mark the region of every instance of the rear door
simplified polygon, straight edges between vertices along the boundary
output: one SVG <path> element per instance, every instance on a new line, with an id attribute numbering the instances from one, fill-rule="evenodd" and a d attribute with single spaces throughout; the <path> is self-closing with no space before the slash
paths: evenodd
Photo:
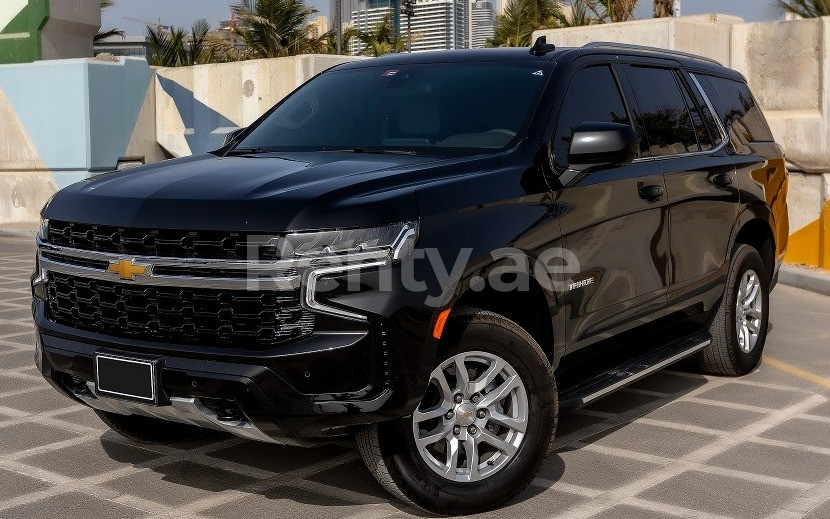
<path id="1" fill-rule="evenodd" d="M 668 204 L 670 256 L 668 311 L 673 312 L 697 305 L 700 310 L 706 309 L 720 297 L 728 263 L 730 236 L 738 211 L 738 190 L 735 184 L 735 165 L 727 150 L 725 135 L 693 79 L 679 67 L 658 67 L 634 61 L 625 68 L 637 104 L 639 122 L 648 135 L 649 147 L 645 152 L 646 157 L 658 164 L 665 176 Z"/>
<path id="2" fill-rule="evenodd" d="M 737 171 L 736 185 L 740 191 L 741 211 L 751 207 L 754 213 L 764 219 L 768 208 L 770 212 L 768 217 L 774 233 L 775 249 L 773 258 L 765 258 L 765 262 L 775 260 L 780 266 L 788 243 L 789 223 L 786 198 L 787 188 L 787 173 L 783 150 L 775 143 L 767 121 L 745 81 L 736 77 L 727 78 L 703 73 L 692 72 L 693 81 L 700 85 L 713 107 L 718 120 L 726 130 Z"/>
<path id="3" fill-rule="evenodd" d="M 583 347 L 664 315 L 666 302 L 668 243 L 667 201 L 662 171 L 655 162 L 637 161 L 632 164 L 590 172 L 580 180 L 554 193 L 562 231 L 564 248 L 572 254 L 578 265 L 577 271 L 561 285 L 560 312 L 566 316 L 572 348 Z M 554 169 L 560 172 L 567 168 L 567 155 L 574 128 L 584 122 L 608 122 L 632 124 L 631 118 L 614 65 L 603 60 L 615 57 L 596 56 L 582 60 L 571 66 L 562 83 L 568 87 L 554 104 L 552 148 Z"/>

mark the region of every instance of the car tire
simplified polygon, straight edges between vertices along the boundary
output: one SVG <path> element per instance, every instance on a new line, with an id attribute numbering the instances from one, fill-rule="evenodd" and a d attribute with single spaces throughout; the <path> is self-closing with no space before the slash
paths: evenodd
<path id="1" fill-rule="evenodd" d="M 757 367 L 761 360 L 768 328 L 770 282 L 767 270 L 757 250 L 747 245 L 740 245 L 735 250 L 732 256 L 724 294 L 713 313 L 710 329 L 712 343 L 697 355 L 698 366 L 704 371 L 715 375 L 738 376 L 748 374 Z"/>
<path id="2" fill-rule="evenodd" d="M 483 512 L 497 507 L 520 493 L 538 474 L 551 448 L 557 424 L 558 402 L 556 386 L 550 362 L 536 341 L 521 327 L 501 315 L 477 309 L 463 308 L 454 311 L 441 342 L 436 367 L 431 376 L 430 386 L 417 410 L 411 415 L 395 421 L 365 426 L 357 435 L 358 448 L 369 470 L 385 489 L 402 501 L 431 513 L 444 515 Z M 469 383 L 462 382 L 458 377 L 459 365 L 464 366 Z M 445 409 L 453 411 L 442 415 Z"/>
<path id="3" fill-rule="evenodd" d="M 100 419 L 112 430 L 129 439 L 140 443 L 151 444 L 175 444 L 195 440 L 210 435 L 213 431 L 195 426 L 148 417 L 136 415 L 124 415 L 98 410 L 94 410 Z"/>

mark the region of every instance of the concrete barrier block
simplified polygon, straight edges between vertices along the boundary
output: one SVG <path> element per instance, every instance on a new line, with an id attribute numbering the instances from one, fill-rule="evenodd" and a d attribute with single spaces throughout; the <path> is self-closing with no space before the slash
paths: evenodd
<path id="1" fill-rule="evenodd" d="M 35 223 L 39 221 L 39 213 L 45 203 L 56 192 L 57 187 L 51 174 L 47 171 L 39 171 L 35 172 L 29 171 L 20 172 L 0 171 L 0 229 L 11 224 L 30 223 Z"/>
<path id="2" fill-rule="evenodd" d="M 86 62 L 87 71 L 89 140 L 89 170 L 94 171 L 105 171 L 115 168 L 120 157 L 125 156 L 140 117 L 151 83 L 152 71 L 144 59 L 126 58 L 117 63 L 90 60 Z M 134 154 L 144 156 L 145 152 L 133 150 Z"/>
<path id="3" fill-rule="evenodd" d="M 820 69 L 821 47 L 821 27 L 819 19 L 795 21 L 745 24 L 734 27 L 732 37 L 734 63 L 744 74 L 752 85 L 757 85 L 755 96 L 765 110 L 821 110 L 821 73 Z"/>
<path id="4" fill-rule="evenodd" d="M 152 71 L 144 60 L 125 58 L 117 62 L 105 62 L 92 59 L 59 60 L 0 66 L 0 174 L 4 175 L 0 187 L 0 225 L 27 223 L 36 225 L 39 211 L 55 190 L 99 172 L 114 169 L 121 157 L 132 156 L 153 162 L 164 157 L 155 140 L 154 90 L 151 86 Z"/>
<path id="5" fill-rule="evenodd" d="M 830 218 L 830 174 L 799 173 L 795 172 L 790 174 L 788 200 L 790 231 L 786 260 L 791 263 L 818 266 L 830 269 Z"/>
<path id="6" fill-rule="evenodd" d="M 718 14 L 708 14 L 676 18 L 664 18 L 569 28 L 540 30 L 533 33 L 533 39 L 544 34 L 549 42 L 561 47 L 579 47 L 587 43 L 600 41 L 648 46 L 690 52 L 712 58 L 729 65 L 730 57 L 730 27 L 743 22 L 742 18 Z"/>
<path id="7" fill-rule="evenodd" d="M 158 68 L 156 78 L 157 141 L 170 155 L 178 157 L 210 151 L 220 147 L 227 133 L 237 128 L 249 125 L 282 99 L 313 76 L 333 66 L 360 58 L 349 56 L 304 55 L 298 56 L 176 68 Z"/>
<path id="8" fill-rule="evenodd" d="M 0 63 L 28 63 L 36 60 L 91 57 L 93 53 L 92 40 L 100 27 L 101 21 L 100 1 L 96 0 L 1 0 L 0 5 Z"/>

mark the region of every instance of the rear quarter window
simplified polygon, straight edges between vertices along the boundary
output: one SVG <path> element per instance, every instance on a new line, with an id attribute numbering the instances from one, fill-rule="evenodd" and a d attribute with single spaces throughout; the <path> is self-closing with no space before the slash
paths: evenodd
<path id="1" fill-rule="evenodd" d="M 707 95 L 712 102 L 719 116 L 733 141 L 736 145 L 757 142 L 772 142 L 774 138 L 767 122 L 761 110 L 750 91 L 748 85 L 743 82 L 714 76 L 696 75 Z"/>

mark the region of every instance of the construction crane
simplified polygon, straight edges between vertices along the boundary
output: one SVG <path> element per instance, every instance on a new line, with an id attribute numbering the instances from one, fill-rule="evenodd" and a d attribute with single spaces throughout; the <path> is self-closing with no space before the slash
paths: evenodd
<path id="1" fill-rule="evenodd" d="M 170 30 L 171 26 L 163 24 L 160 18 L 155 22 L 138 19 L 130 17 L 125 17 L 122 19 L 126 20 L 140 23 L 144 24 L 148 26 L 156 26 L 157 31 L 166 30 Z"/>

